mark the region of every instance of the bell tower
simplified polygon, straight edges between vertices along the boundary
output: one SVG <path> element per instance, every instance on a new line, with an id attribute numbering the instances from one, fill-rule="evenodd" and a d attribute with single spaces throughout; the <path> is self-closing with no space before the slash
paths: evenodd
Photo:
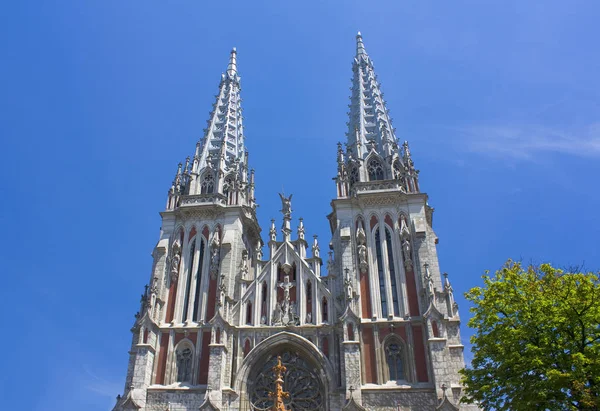
<path id="1" fill-rule="evenodd" d="M 168 191 L 166 207 L 161 213 L 162 223 L 158 242 L 153 252 L 153 264 L 150 282 L 145 288 L 132 330 L 133 337 L 124 394 L 118 398 L 115 410 L 150 409 L 158 404 L 182 404 L 204 404 L 205 408 L 222 401 L 222 391 L 231 384 L 225 376 L 232 372 L 232 361 L 226 360 L 236 349 L 229 327 L 237 313 L 233 307 L 244 291 L 243 275 L 252 276 L 261 252 L 262 243 L 255 211 L 257 206 L 254 196 L 254 171 L 249 169 L 244 133 L 240 93 L 240 79 L 237 69 L 237 50 L 233 48 L 226 71 L 222 74 L 217 95 L 202 138 L 196 145 L 194 155 L 178 165 L 172 185 Z"/>
<path id="2" fill-rule="evenodd" d="M 343 356 L 342 371 L 347 398 L 367 409 L 375 409 L 384 401 L 411 409 L 416 404 L 422 404 L 424 409 L 437 409 L 443 403 L 456 409 L 462 393 L 458 371 L 464 367 L 463 351 L 459 331 L 459 318 L 450 283 L 446 275 L 442 282 L 436 250 L 438 239 L 433 229 L 433 208 L 428 205 L 428 195 L 422 192 L 408 142 L 399 143 L 370 57 L 365 48 L 362 35 L 356 35 L 356 53 L 352 66 L 353 73 L 346 147 L 338 144 L 337 156 L 338 172 L 336 178 L 337 195 L 332 202 L 332 213 L 328 216 L 332 234 L 333 259 L 329 263 L 329 277 L 335 279 L 339 288 L 348 290 L 341 302 L 342 323 L 355 318 L 358 336 L 349 340 L 345 338 L 340 347 Z M 354 328 L 344 328 L 344 338 Z"/>

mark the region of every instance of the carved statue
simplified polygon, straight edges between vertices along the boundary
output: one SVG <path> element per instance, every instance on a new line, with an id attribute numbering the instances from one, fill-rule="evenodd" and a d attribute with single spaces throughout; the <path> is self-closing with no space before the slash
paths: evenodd
<path id="1" fill-rule="evenodd" d="M 426 265 L 425 269 L 425 273 L 426 291 L 428 296 L 430 300 L 434 302 L 434 298 L 435 294 L 434 289 L 434 285 L 433 280 L 427 267 Z"/>
<path id="2" fill-rule="evenodd" d="M 242 259 L 240 271 L 240 275 L 242 279 L 246 279 L 248 275 L 249 271 L 248 258 L 248 252 L 247 250 L 243 250 L 242 255 Z"/>
<path id="3" fill-rule="evenodd" d="M 402 242 L 402 249 L 405 262 L 412 261 L 411 256 L 411 246 L 410 241 L 406 238 L 404 238 Z"/>
<path id="4" fill-rule="evenodd" d="M 291 218 L 291 211 L 292 213 L 291 205 L 291 201 L 293 194 L 291 194 L 287 199 L 283 194 L 279 193 L 282 203 L 282 210 L 279 210 L 284 214 L 284 218 Z"/>
<path id="5" fill-rule="evenodd" d="M 180 243 L 176 241 L 173 245 L 172 250 L 173 256 L 172 254 L 171 261 L 171 281 L 176 282 L 178 278 L 179 274 L 179 268 L 181 257 L 181 248 L 179 244 Z"/>
<path id="6" fill-rule="evenodd" d="M 366 237 L 363 229 L 360 226 L 357 231 L 357 238 L 358 244 L 357 249 L 359 262 L 359 266 L 361 273 L 365 273 L 368 268 L 367 256 Z"/>
<path id="7" fill-rule="evenodd" d="M 214 277 L 218 272 L 220 256 L 220 244 L 219 240 L 217 236 L 215 236 L 211 245 L 211 251 L 210 270 L 210 274 Z"/>

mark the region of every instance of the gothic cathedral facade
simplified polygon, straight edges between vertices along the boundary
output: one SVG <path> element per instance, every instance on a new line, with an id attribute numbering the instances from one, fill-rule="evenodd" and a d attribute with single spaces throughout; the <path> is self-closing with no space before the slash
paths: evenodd
<path id="1" fill-rule="evenodd" d="M 179 166 L 163 212 L 159 241 L 154 250 L 152 272 L 134 326 L 124 394 L 118 397 L 113 411 L 274 410 L 275 365 L 283 366 L 277 388 L 286 394 L 283 404 L 292 411 L 381 410 L 456 410 L 468 408 L 459 403 L 462 393 L 458 371 L 465 366 L 459 328 L 460 320 L 449 279 L 440 273 L 436 250 L 437 239 L 432 227 L 433 210 L 421 188 L 408 143 L 398 144 L 372 63 L 359 32 L 354 60 L 349 126 L 345 147 L 338 143 L 336 192 L 328 218 L 332 236 L 328 252 L 322 253 L 318 238 L 306 239 L 303 219 L 292 228 L 292 196 L 281 195 L 281 223 L 272 220 L 265 245 L 256 212 L 254 172 L 250 168 L 245 144 L 236 49 L 232 50 L 203 138 L 197 143 L 194 156 Z M 324 256 L 328 275 L 322 274 Z"/>

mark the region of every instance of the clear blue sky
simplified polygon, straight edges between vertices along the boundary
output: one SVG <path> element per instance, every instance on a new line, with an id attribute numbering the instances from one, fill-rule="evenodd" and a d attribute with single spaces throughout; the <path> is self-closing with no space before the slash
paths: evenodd
<path id="1" fill-rule="evenodd" d="M 383 87 L 399 139 L 409 139 L 423 190 L 430 194 L 442 270 L 448 272 L 458 295 L 481 282 L 482 271 L 498 269 L 507 258 L 552 262 L 560 266 L 585 263 L 589 269 L 599 269 L 600 55 L 598 51 L 600 4 L 596 2 L 459 1 L 451 2 L 317 2 L 191 1 L 6 1 L 0 20 L 0 135 L 2 143 L 0 167 L 0 265 L 5 283 L 0 292 L 5 327 L 1 343 L 0 399 L 5 410 L 109 410 L 123 388 L 134 313 L 151 268 L 151 252 L 158 238 L 162 208 L 178 162 L 191 154 L 205 124 L 231 47 L 237 46 L 250 162 L 256 171 L 260 223 L 267 232 L 270 217 L 279 217 L 279 190 L 294 194 L 294 217 L 304 217 L 308 234 L 318 233 L 325 250 L 330 239 L 326 219 L 334 188 L 336 142 L 344 139 L 355 34 L 360 29 Z M 466 323 L 469 308 L 460 296 L 461 316 Z M 471 335 L 463 324 L 463 336 Z"/>

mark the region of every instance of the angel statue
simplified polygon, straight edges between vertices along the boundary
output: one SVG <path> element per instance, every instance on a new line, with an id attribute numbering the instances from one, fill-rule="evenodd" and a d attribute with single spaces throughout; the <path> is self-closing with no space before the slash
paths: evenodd
<path id="1" fill-rule="evenodd" d="M 290 218 L 291 216 L 292 209 L 291 208 L 291 201 L 293 193 L 288 197 L 290 198 L 286 198 L 283 194 L 279 193 L 282 203 L 282 209 L 280 210 L 284 215 L 284 217 Z"/>

